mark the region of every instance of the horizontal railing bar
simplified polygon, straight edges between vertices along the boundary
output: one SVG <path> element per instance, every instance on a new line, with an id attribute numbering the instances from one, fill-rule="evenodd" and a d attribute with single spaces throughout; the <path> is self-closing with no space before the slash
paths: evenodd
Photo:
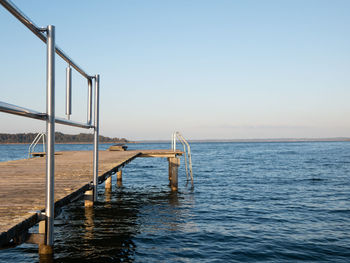
<path id="1" fill-rule="evenodd" d="M 76 70 L 83 76 L 87 79 L 90 79 L 95 78 L 89 75 L 79 66 L 71 59 L 70 59 L 68 55 L 66 55 L 56 44 L 56 53 Z"/>
<path id="2" fill-rule="evenodd" d="M 94 126 L 87 124 L 73 121 L 62 118 L 57 118 L 56 116 L 55 121 L 56 123 L 64 125 L 76 127 L 83 128 L 87 129 L 94 128 Z"/>
<path id="3" fill-rule="evenodd" d="M 7 103 L 0 101 L 0 112 L 4 112 L 7 113 L 21 116 L 31 118 L 42 120 L 46 120 L 47 118 L 47 114 L 36 111 L 22 107 Z M 93 125 L 77 122 L 56 117 L 54 122 L 64 125 L 82 128 L 89 129 L 94 127 Z"/>
<path id="4" fill-rule="evenodd" d="M 11 104 L 3 102 L 0 101 L 0 111 L 3 112 L 26 117 L 31 118 L 42 120 L 46 120 L 47 118 L 47 114 L 45 113 L 38 112 L 33 110 L 21 107 Z"/>
<path id="5" fill-rule="evenodd" d="M 35 23 L 29 19 L 26 15 L 22 13 L 20 9 L 15 6 L 10 0 L 0 0 L 0 4 L 1 4 L 15 17 L 22 23 L 38 37 L 44 42 L 46 43 L 47 39 L 47 38 L 43 32 L 42 34 L 41 28 L 35 25 Z M 89 75 L 79 66 L 67 55 L 56 45 L 56 53 L 69 64 L 83 76 L 87 79 L 92 79 L 93 77 Z"/>

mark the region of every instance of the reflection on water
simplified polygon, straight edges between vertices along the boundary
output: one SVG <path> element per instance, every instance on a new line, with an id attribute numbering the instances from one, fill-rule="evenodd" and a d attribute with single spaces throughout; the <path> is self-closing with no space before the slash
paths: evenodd
<path id="1" fill-rule="evenodd" d="M 119 188 L 123 186 L 122 181 L 123 180 L 118 180 L 116 184 L 118 186 L 116 187 L 120 187 Z"/>
<path id="2" fill-rule="evenodd" d="M 106 185 L 105 186 L 105 191 L 104 196 L 105 204 L 105 208 L 111 208 L 110 201 L 111 203 L 112 193 L 112 184 L 110 183 Z"/>
<path id="3" fill-rule="evenodd" d="M 134 260 L 137 246 L 134 240 L 136 236 L 143 235 L 162 233 L 169 231 L 178 231 L 183 222 L 182 218 L 182 211 L 177 208 L 181 205 L 182 194 L 170 192 L 170 189 L 160 191 L 155 189 L 141 192 L 137 189 L 130 189 L 122 187 L 113 187 L 113 190 L 106 188 L 99 193 L 99 200 L 103 200 L 103 202 L 97 202 L 93 208 L 89 207 L 84 208 L 81 200 L 65 208 L 60 217 L 62 220 L 67 219 L 67 224 L 58 224 L 55 229 L 59 236 L 56 240 L 55 253 L 56 262 L 74 262 L 79 259 L 84 258 L 93 260 L 93 262 L 129 262 Z M 79 244 L 79 247 L 75 246 L 70 246 L 69 243 L 74 244 Z M 65 236 L 69 231 L 69 237 Z"/>
<path id="4" fill-rule="evenodd" d="M 54 255 L 50 254 L 48 255 L 39 255 L 39 263 L 53 263 L 54 261 Z"/>
<path id="5" fill-rule="evenodd" d="M 85 213 L 84 222 L 84 229 L 85 229 L 83 237 L 84 241 L 87 242 L 91 241 L 94 237 L 94 232 L 93 234 L 94 226 L 94 211 L 93 207 L 85 206 L 84 208 Z M 86 256 L 88 256 L 87 254 Z"/>

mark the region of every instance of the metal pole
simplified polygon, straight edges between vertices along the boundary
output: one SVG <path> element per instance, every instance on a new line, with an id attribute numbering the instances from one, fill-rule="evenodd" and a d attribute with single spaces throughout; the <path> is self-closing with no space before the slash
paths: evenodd
<path id="1" fill-rule="evenodd" d="M 92 79 L 88 79 L 88 107 L 87 120 L 87 124 L 90 125 L 92 124 Z"/>
<path id="2" fill-rule="evenodd" d="M 173 151 L 176 151 L 176 138 L 177 132 L 174 132 L 173 135 L 173 139 L 172 143 Z"/>
<path id="3" fill-rule="evenodd" d="M 55 148 L 54 150 L 55 142 L 55 27 L 50 24 L 47 28 L 47 118 L 46 122 L 47 142 L 46 167 L 46 209 L 45 207 L 46 215 L 46 222 L 45 245 L 51 246 L 53 245 L 54 223 L 54 166 L 55 162 L 54 157 Z"/>
<path id="4" fill-rule="evenodd" d="M 173 146 L 174 138 L 173 140 L 174 134 L 175 133 L 172 133 L 171 140 L 171 148 L 173 151 L 174 148 L 174 144 Z"/>
<path id="5" fill-rule="evenodd" d="M 93 170 L 94 168 L 93 175 L 94 201 L 97 201 L 97 194 L 98 174 L 98 158 L 99 138 L 99 94 L 100 76 L 96 74 L 95 79 L 95 96 L 94 123 L 94 143 L 93 164 Z"/>
<path id="6" fill-rule="evenodd" d="M 70 65 L 68 65 L 66 69 L 66 114 L 69 121 L 70 118 L 71 113 L 72 115 L 72 73 Z"/>

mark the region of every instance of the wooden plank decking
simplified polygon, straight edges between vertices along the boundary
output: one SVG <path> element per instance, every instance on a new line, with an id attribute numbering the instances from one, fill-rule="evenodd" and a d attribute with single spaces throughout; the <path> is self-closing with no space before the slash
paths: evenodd
<path id="1" fill-rule="evenodd" d="M 10 161 L 0 163 L 0 247 L 6 244 L 17 235 L 39 222 L 39 218 L 36 212 L 44 209 L 45 203 L 46 158 L 38 158 Z M 60 152 L 55 155 L 55 209 L 57 213 L 60 208 L 82 195 L 85 191 L 89 189 L 93 174 L 93 170 L 92 163 L 93 155 L 91 151 L 71 151 L 67 152 Z M 183 153 L 179 151 L 175 153 L 170 150 L 143 150 L 141 151 L 99 151 L 99 183 L 101 183 L 112 173 L 137 157 L 174 157 Z"/>

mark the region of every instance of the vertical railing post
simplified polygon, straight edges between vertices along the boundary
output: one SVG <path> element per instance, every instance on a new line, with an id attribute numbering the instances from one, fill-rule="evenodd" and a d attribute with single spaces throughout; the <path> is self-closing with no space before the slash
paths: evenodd
<path id="1" fill-rule="evenodd" d="M 70 65 L 68 65 L 66 69 L 66 114 L 69 121 L 70 118 L 71 113 L 72 115 L 72 71 Z"/>
<path id="2" fill-rule="evenodd" d="M 175 151 L 176 151 L 176 132 L 174 132 L 172 138 L 172 150 Z"/>
<path id="3" fill-rule="evenodd" d="M 88 80 L 88 109 L 87 118 L 87 122 L 90 126 L 92 123 L 92 80 L 90 77 Z"/>
<path id="4" fill-rule="evenodd" d="M 54 168 L 55 162 L 54 158 L 55 148 L 54 150 L 55 142 L 55 28 L 53 25 L 49 25 L 46 30 L 47 34 L 47 97 L 46 108 L 47 116 L 46 125 L 47 141 L 46 164 L 46 200 L 45 213 L 46 217 L 45 228 L 45 238 L 44 245 L 39 248 L 39 254 L 52 254 L 53 252 L 52 245 L 53 247 L 54 233 Z"/>
<path id="5" fill-rule="evenodd" d="M 94 142 L 93 163 L 93 170 L 94 168 L 93 175 L 93 195 L 94 201 L 97 201 L 97 194 L 98 174 L 98 160 L 99 140 L 99 94 L 100 76 L 96 74 L 95 79 L 95 92 L 94 96 L 95 98 L 95 102 L 94 107 L 95 105 L 94 112 Z"/>
<path id="6" fill-rule="evenodd" d="M 174 142 L 173 138 L 174 134 L 172 132 L 171 141 L 171 148 L 173 151 L 174 148 L 174 144 L 173 146 Z"/>

